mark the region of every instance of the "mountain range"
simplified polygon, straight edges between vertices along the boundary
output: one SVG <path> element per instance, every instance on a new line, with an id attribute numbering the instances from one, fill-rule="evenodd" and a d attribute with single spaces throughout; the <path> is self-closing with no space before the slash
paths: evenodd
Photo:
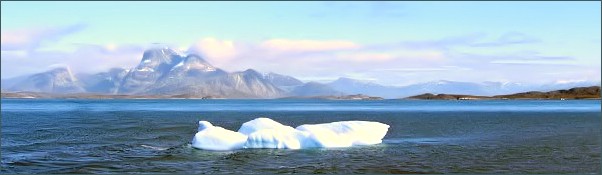
<path id="1" fill-rule="evenodd" d="M 556 83 L 541 85 L 526 85 L 518 83 L 487 82 L 479 83 L 449 81 L 445 80 L 415 84 L 404 86 L 388 86 L 346 78 L 340 78 L 329 83 L 303 82 L 291 76 L 274 73 L 261 73 L 252 69 L 235 72 L 228 72 L 212 65 L 197 54 L 182 55 L 168 48 L 155 48 L 145 51 L 139 64 L 131 69 L 113 68 L 107 71 L 94 74 L 73 74 L 68 67 L 60 67 L 36 74 L 6 79 L 2 79 L 1 88 L 3 92 L 15 92 L 19 91 L 63 94 L 76 93 L 85 93 L 115 95 L 153 95 L 198 97 L 239 98 L 277 98 L 293 96 L 301 97 L 306 96 L 338 96 L 354 94 L 362 94 L 387 98 L 401 98 L 424 93 L 445 93 L 483 95 L 495 95 L 531 91 L 544 91 L 582 86 L 600 85 L 600 82 L 589 82 L 585 81 L 564 83 Z"/>
<path id="2" fill-rule="evenodd" d="M 579 81 L 571 82 L 560 82 L 544 84 L 526 84 L 510 82 L 492 82 L 488 81 L 479 83 L 451 81 L 444 80 L 429 82 L 413 84 L 405 86 L 385 86 L 369 82 L 365 82 L 347 78 L 341 78 L 326 84 L 339 91 L 350 94 L 365 94 L 373 96 L 377 96 L 387 98 L 401 98 L 419 94 L 430 93 L 439 94 L 443 93 L 452 94 L 468 94 L 486 96 L 509 94 L 530 91 L 549 91 L 561 89 L 567 89 L 575 87 L 600 86 L 600 82 Z"/>

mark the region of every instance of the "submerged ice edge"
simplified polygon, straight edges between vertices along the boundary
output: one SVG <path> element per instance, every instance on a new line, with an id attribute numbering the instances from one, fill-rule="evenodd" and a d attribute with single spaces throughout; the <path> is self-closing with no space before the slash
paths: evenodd
<path id="1" fill-rule="evenodd" d="M 381 143 L 388 130 L 389 125 L 377 122 L 367 121 L 343 121 L 319 124 L 305 124 L 295 128 L 281 124 L 269 118 L 256 118 L 256 119 L 243 123 L 237 132 L 225 129 L 218 126 L 213 126 L 210 122 L 204 121 L 199 121 L 198 131 L 193 138 L 191 146 L 195 148 L 207 150 L 223 151 L 250 148 L 267 148 L 290 149 L 317 148 L 326 148 L 349 147 L 356 145 L 369 145 Z"/>

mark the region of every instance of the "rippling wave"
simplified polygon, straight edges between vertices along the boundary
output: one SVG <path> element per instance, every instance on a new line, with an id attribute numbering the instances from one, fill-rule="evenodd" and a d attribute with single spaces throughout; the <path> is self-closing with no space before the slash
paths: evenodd
<path id="1" fill-rule="evenodd" d="M 390 110 L 398 108 L 408 109 L 412 106 L 429 104 L 392 101 L 384 102 L 347 102 L 341 103 L 302 101 L 283 101 L 282 105 L 296 104 L 299 108 L 292 110 L 246 110 L 248 107 L 238 108 L 242 101 L 218 100 L 216 109 L 211 109 L 210 101 L 192 101 L 150 100 L 127 101 L 95 100 L 48 101 L 24 100 L 8 101 L 2 100 L 1 173 L 343 173 L 573 173 L 582 174 L 600 173 L 600 121 L 602 117 L 599 111 L 582 109 L 599 109 L 600 101 L 544 102 L 531 101 L 511 102 L 482 102 L 497 110 L 454 111 L 455 108 L 467 109 L 480 103 L 474 102 L 450 105 L 449 109 L 428 111 L 429 107 L 417 107 L 423 110 Z M 307 123 L 323 123 L 347 120 L 366 120 L 382 122 L 391 126 L 382 144 L 344 148 L 323 148 L 296 150 L 266 149 L 247 149 L 231 151 L 205 151 L 192 148 L 190 144 L 199 120 L 206 120 L 230 130 L 237 130 L 242 123 L 258 117 L 270 117 L 286 125 L 295 126 Z M 249 106 L 264 106 L 277 105 L 278 101 L 260 101 L 253 101 Z M 530 106 L 529 111 L 513 110 L 503 106 L 520 105 Z M 318 105 L 335 105 L 335 110 L 315 110 Z M 370 110 L 349 110 L 361 105 L 375 107 Z M 191 109 L 179 111 L 153 108 L 179 105 L 171 109 Z M 146 106 L 149 102 L 156 107 L 150 108 Z M 538 105 L 543 106 L 541 111 L 536 110 Z M 309 103 L 306 108 L 301 103 Z"/>

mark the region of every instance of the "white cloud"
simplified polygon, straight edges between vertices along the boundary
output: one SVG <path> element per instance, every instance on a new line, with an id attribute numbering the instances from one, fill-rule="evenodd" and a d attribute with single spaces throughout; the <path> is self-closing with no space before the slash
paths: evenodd
<path id="1" fill-rule="evenodd" d="M 229 71 L 239 71 L 251 68 L 264 72 L 273 72 L 297 77 L 307 81 L 318 81 L 333 80 L 339 77 L 373 80 L 383 84 L 405 84 L 411 82 L 420 82 L 444 79 L 459 81 L 478 81 L 551 79 L 571 79 L 577 77 L 599 78 L 599 67 L 575 67 L 571 62 L 575 61 L 572 55 L 564 56 L 548 55 L 534 51 L 489 52 L 491 54 L 476 54 L 474 50 L 461 50 L 460 47 L 471 48 L 470 44 L 481 39 L 480 35 L 469 35 L 433 41 L 412 41 L 363 45 L 347 40 L 300 40 L 280 38 L 248 43 L 209 37 L 201 39 L 187 46 L 177 48 L 201 53 L 205 59 L 216 66 Z M 59 51 L 46 47 L 43 43 L 56 42 L 68 34 L 78 31 L 77 27 L 62 30 L 55 29 L 44 32 L 33 32 L 27 31 L 13 35 L 12 31 L 2 31 L 2 78 L 45 71 L 50 64 L 68 64 L 74 72 L 93 72 L 105 71 L 113 67 L 135 67 L 139 62 L 146 46 L 110 44 L 97 45 L 93 44 L 77 44 L 71 51 Z M 518 39 L 513 39 L 514 36 L 506 36 L 499 40 L 520 43 Z M 574 72 L 561 75 L 547 75 L 559 71 Z M 480 47 L 489 50 L 493 47 Z"/>
<path id="2" fill-rule="evenodd" d="M 95 73 L 107 70 L 114 67 L 120 67 L 127 68 L 135 66 L 141 59 L 144 48 L 135 46 L 123 45 L 104 46 L 90 45 L 78 45 L 74 51 L 60 51 L 46 50 L 28 51 L 27 54 L 17 54 L 13 51 L 2 51 L 1 56 L 2 60 L 1 69 L 2 78 L 9 78 L 11 77 L 42 72 L 50 69 L 49 65 L 67 65 L 76 73 L 80 72 L 89 73 Z"/>
<path id="3" fill-rule="evenodd" d="M 189 50 L 199 52 L 209 59 L 216 62 L 221 63 L 226 63 L 238 55 L 241 49 L 236 47 L 233 41 L 227 40 L 220 40 L 213 38 L 204 38 L 195 43 L 191 46 Z"/>
<path id="4" fill-rule="evenodd" d="M 475 43 L 471 44 L 471 46 L 478 47 L 495 47 L 512 45 L 521 44 L 527 44 L 540 42 L 541 41 L 537 38 L 530 36 L 524 34 L 519 32 L 509 32 L 502 35 L 496 40 L 487 42 Z"/>
<path id="5" fill-rule="evenodd" d="M 394 59 L 395 57 L 394 55 L 385 53 L 343 53 L 339 54 L 336 54 L 336 56 L 339 60 L 344 61 L 365 62 L 375 62 L 373 61 L 379 62 L 388 61 Z"/>
<path id="6" fill-rule="evenodd" d="M 398 72 L 431 72 L 440 71 L 459 70 L 471 70 L 467 68 L 449 69 L 451 68 L 441 67 L 420 67 L 418 68 L 397 68 L 381 69 L 377 69 L 374 71 L 379 71 Z"/>
<path id="7" fill-rule="evenodd" d="M 459 81 L 492 80 L 490 81 L 512 79 L 517 74 L 526 74 L 535 77 L 530 70 L 523 67 L 507 67 L 512 65 L 499 63 L 509 63 L 513 61 L 505 57 L 509 56 L 520 62 L 571 61 L 571 57 L 559 56 L 542 56 L 540 52 L 528 51 L 516 51 L 509 54 L 487 55 L 471 54 L 459 52 L 453 46 L 470 47 L 469 43 L 475 40 L 479 35 L 471 35 L 464 37 L 459 37 L 433 42 L 404 42 L 404 44 L 394 44 L 362 45 L 346 40 L 308 40 L 274 39 L 252 43 L 244 43 L 213 38 L 200 39 L 195 45 L 202 49 L 209 61 L 229 71 L 238 71 L 251 68 L 266 72 L 273 72 L 300 77 L 304 80 L 324 81 L 324 77 L 331 79 L 335 77 L 349 77 L 363 79 L 375 79 L 384 84 L 399 84 L 404 82 L 446 79 Z M 521 79 L 529 79 L 528 75 Z M 215 55 L 214 59 L 209 55 Z"/>
<path id="8" fill-rule="evenodd" d="M 84 29 L 86 25 L 80 24 L 77 24 L 68 26 L 52 28 L 29 29 L 25 29 L 3 30 L 1 33 L 1 51 L 18 50 L 31 50 L 39 48 L 43 44 L 47 42 L 55 42 L 61 39 L 66 36 L 76 33 Z"/>
<path id="9" fill-rule="evenodd" d="M 354 42 L 342 40 L 301 40 L 279 39 L 271 39 L 261 43 L 261 47 L 267 50 L 277 52 L 287 52 L 291 53 L 295 52 L 306 52 L 329 51 L 333 51 L 351 49 L 357 49 L 361 47 Z"/>

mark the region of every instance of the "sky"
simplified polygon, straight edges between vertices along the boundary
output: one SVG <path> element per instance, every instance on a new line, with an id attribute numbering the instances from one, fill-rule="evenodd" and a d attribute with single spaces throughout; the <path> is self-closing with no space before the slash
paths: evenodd
<path id="1" fill-rule="evenodd" d="M 167 46 L 183 53 L 198 53 L 215 66 L 231 72 L 252 68 L 261 72 L 272 72 L 293 76 L 304 81 L 326 82 L 345 77 L 388 85 L 405 85 L 423 82 L 443 80 L 471 82 L 483 82 L 487 81 L 537 83 L 585 81 L 601 81 L 601 2 L 97 2 L 2 2 L 1 6 L 1 79 L 11 78 L 45 71 L 57 66 L 69 66 L 75 73 L 97 73 L 115 67 L 131 68 L 137 66 L 145 49 Z"/>

